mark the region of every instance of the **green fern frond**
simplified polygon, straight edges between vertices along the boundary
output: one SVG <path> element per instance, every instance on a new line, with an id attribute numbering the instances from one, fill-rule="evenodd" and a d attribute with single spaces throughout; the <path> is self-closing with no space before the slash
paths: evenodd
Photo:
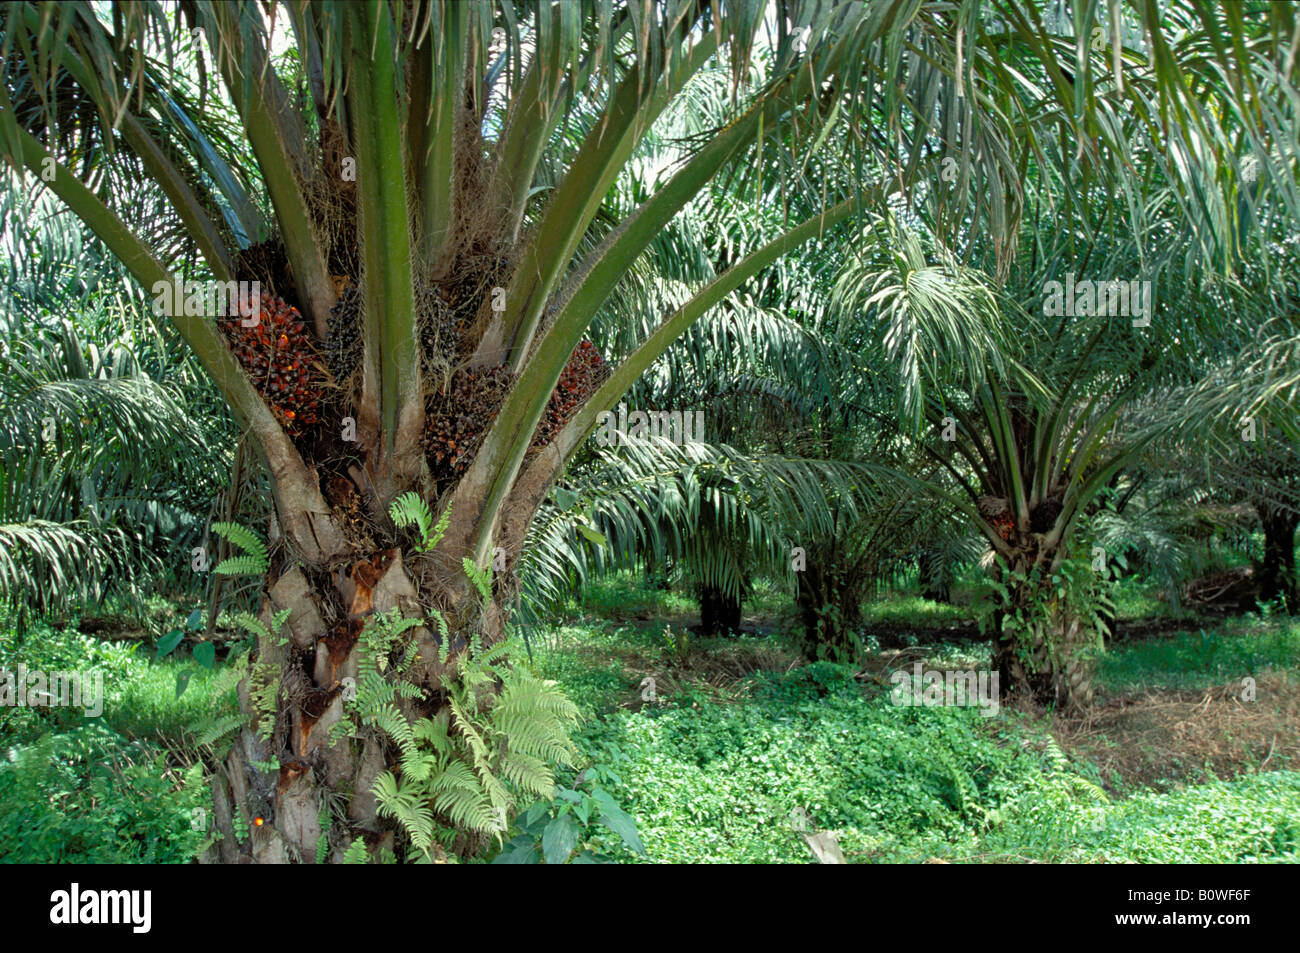
<path id="1" fill-rule="evenodd" d="M 356 696 L 353 702 L 354 707 L 363 717 L 373 714 L 381 707 L 394 701 L 397 695 L 396 685 L 387 681 L 374 665 L 372 660 L 371 668 L 363 673 L 359 672 Z"/>
<path id="2" fill-rule="evenodd" d="M 454 691 L 449 694 L 449 701 L 458 733 L 468 746 L 475 762 L 486 759 L 489 750 L 487 741 L 480 732 L 473 718 L 469 715 L 466 700 L 461 692 Z"/>
<path id="3" fill-rule="evenodd" d="M 368 864 L 368 854 L 363 837 L 357 837 L 349 846 L 345 852 L 342 861 L 343 864 L 352 865 Z"/>
<path id="4" fill-rule="evenodd" d="M 433 807 L 460 828 L 482 833 L 494 833 L 500 825 L 491 800 L 485 792 L 474 772 L 463 762 L 453 761 L 437 778 L 431 786 Z"/>
<path id="5" fill-rule="evenodd" d="M 439 632 L 438 661 L 440 667 L 445 667 L 448 661 L 450 650 L 451 641 L 449 625 L 442 613 L 435 609 L 430 612 Z"/>
<path id="6" fill-rule="evenodd" d="M 554 797 L 555 789 L 554 775 L 548 764 L 540 758 L 518 752 L 510 752 L 501 762 L 501 772 L 511 784 L 537 798 L 550 799 Z"/>
<path id="7" fill-rule="evenodd" d="M 503 671 L 497 667 L 497 663 L 504 662 L 514 647 L 508 642 L 503 641 L 487 649 L 478 651 L 475 657 L 476 665 L 484 670 L 493 678 L 502 677 Z"/>
<path id="8" fill-rule="evenodd" d="M 441 637 L 445 641 L 449 640 L 449 626 L 444 616 L 436 610 L 433 610 L 433 617 L 435 621 Z"/>
<path id="9" fill-rule="evenodd" d="M 413 782 L 423 782 L 429 780 L 437 771 L 441 771 L 445 766 L 443 759 L 432 753 L 426 753 L 402 760 L 402 767 L 403 777 Z"/>
<path id="10" fill-rule="evenodd" d="M 490 804 L 493 809 L 500 808 L 508 811 L 514 806 L 514 802 L 506 788 L 496 773 L 496 766 L 485 761 L 475 766 L 482 789 L 486 795 Z"/>
<path id="11" fill-rule="evenodd" d="M 396 743 L 402 752 L 404 758 L 415 758 L 415 740 L 410 724 L 392 703 L 381 706 L 376 710 L 363 716 L 363 723 L 377 727 Z"/>
<path id="12" fill-rule="evenodd" d="M 531 800 L 554 796 L 554 764 L 572 765 L 577 757 L 569 732 L 581 717 L 577 708 L 556 685 L 507 664 L 512 642 L 502 642 L 484 649 L 482 635 L 471 636 L 469 650 L 461 655 L 456 679 L 446 686 L 448 703 L 436 716 L 411 720 L 398 708 L 397 699 L 423 696 L 421 687 L 398 678 L 404 663 L 391 661 L 404 633 L 421 623 L 395 612 L 375 617 L 362 634 L 356 698 L 346 708 L 362 724 L 376 728 L 401 751 L 400 769 L 380 775 L 374 788 L 381 815 L 396 820 L 414 850 L 427 858 L 434 843 L 460 830 L 500 837 L 520 794 Z M 444 618 L 434 613 L 433 617 L 447 646 L 451 635 Z"/>
<path id="13" fill-rule="evenodd" d="M 438 754 L 447 757 L 453 753 L 453 744 L 448 732 L 447 721 L 443 716 L 434 719 L 422 718 L 415 724 L 414 733 L 417 741 L 426 744 Z"/>
<path id="14" fill-rule="evenodd" d="M 212 524 L 212 530 L 242 551 L 246 555 L 233 557 L 224 560 L 214 569 L 215 573 L 226 575 L 259 575 L 265 573 L 269 566 L 269 558 L 266 545 L 254 532 L 238 524 L 227 522 L 217 522 Z"/>
<path id="15" fill-rule="evenodd" d="M 279 681 L 278 667 L 273 662 L 258 662 L 253 665 L 249 675 L 249 698 L 258 714 L 257 733 L 264 740 L 269 741 L 273 735 L 278 701 Z"/>
<path id="16" fill-rule="evenodd" d="M 328 746 L 331 748 L 344 738 L 353 737 L 357 734 L 357 725 L 348 717 L 344 717 L 330 727 L 328 739 Z"/>
<path id="17" fill-rule="evenodd" d="M 378 815 L 395 818 L 403 827 L 415 848 L 426 854 L 433 845 L 434 836 L 432 811 L 428 804 L 421 801 L 416 791 L 409 786 L 403 786 L 391 772 L 385 771 L 376 780 L 373 790 L 376 797 Z"/>
<path id="18" fill-rule="evenodd" d="M 419 538 L 415 548 L 420 552 L 429 552 L 434 548 L 444 535 L 450 520 L 450 506 L 446 509 L 435 525 L 429 505 L 414 491 L 407 491 L 394 500 L 389 509 L 390 516 L 399 528 L 405 528 L 415 524 Z"/>
<path id="19" fill-rule="evenodd" d="M 316 864 L 324 864 L 328 856 L 330 831 L 333 827 L 334 817 L 327 802 L 321 804 L 318 813 L 318 821 L 321 831 L 316 844 Z"/>
<path id="20" fill-rule="evenodd" d="M 253 556 L 244 555 L 230 557 L 221 561 L 212 571 L 217 574 L 226 576 L 257 575 L 264 573 L 268 565 L 266 561 Z"/>
<path id="21" fill-rule="evenodd" d="M 485 600 L 491 601 L 491 587 L 492 573 L 490 568 L 485 569 L 477 566 L 468 557 L 464 557 L 462 562 L 465 573 Z"/>
<path id="22" fill-rule="evenodd" d="M 494 729 L 506 737 L 511 752 L 569 766 L 577 755 L 568 733 L 578 723 L 581 716 L 576 706 L 557 688 L 523 671 L 515 671 L 504 683 L 501 694 L 490 716 Z"/>
<path id="23" fill-rule="evenodd" d="M 200 747 L 214 745 L 223 740 L 244 724 L 244 718 L 240 715 L 227 715 L 204 723 L 195 739 L 195 746 Z"/>
<path id="24" fill-rule="evenodd" d="M 250 613 L 243 611 L 239 611 L 233 616 L 233 621 L 250 633 L 268 642 L 272 640 L 271 632 L 264 626 L 260 620 Z"/>

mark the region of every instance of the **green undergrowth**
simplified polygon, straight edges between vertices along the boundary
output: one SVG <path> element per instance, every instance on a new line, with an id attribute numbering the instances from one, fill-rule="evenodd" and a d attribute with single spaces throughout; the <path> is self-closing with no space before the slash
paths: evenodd
<path id="1" fill-rule="evenodd" d="M 805 815 L 814 831 L 833 831 L 848 862 L 1295 862 L 1300 860 L 1300 774 L 1290 771 L 1239 774 L 1160 790 L 1106 779 L 1107 795 L 1097 770 L 1085 756 L 1068 757 L 1054 741 L 1050 719 L 1005 709 L 987 718 L 976 708 L 891 706 L 887 670 L 918 658 L 928 667 L 975 670 L 987 665 L 988 643 L 973 639 L 915 646 L 901 654 L 873 653 L 862 666 L 799 662 L 794 642 L 781 632 L 732 638 L 683 638 L 692 601 L 666 590 L 642 591 L 627 573 L 584 595 L 586 611 L 610 613 L 614 618 L 575 617 L 529 630 L 530 668 L 560 684 L 585 717 L 576 740 L 589 773 L 576 775 L 573 805 L 583 844 L 623 862 L 814 862 L 791 814 Z M 0 633 L 0 666 L 103 673 L 105 710 L 97 719 L 71 709 L 0 708 L 0 858 L 12 862 L 187 862 L 206 836 L 191 821 L 208 804 L 195 749 L 198 725 L 235 709 L 233 678 L 221 664 L 212 672 L 172 658 L 155 661 L 151 642 L 105 642 L 68 628 L 35 627 L 20 642 L 10 629 Z M 1101 658 L 1097 681 L 1103 697 L 1121 692 L 1208 687 L 1260 672 L 1293 669 L 1300 654 L 1300 622 L 1248 616 L 1112 644 Z M 868 620 L 948 626 L 960 610 L 903 594 L 869 611 Z M 568 841 L 545 838 L 545 829 L 573 833 L 554 811 L 538 814 L 536 846 L 525 829 L 515 840 L 520 851 L 558 852 Z M 636 819 L 634 851 L 614 802 Z M 657 679 L 656 697 L 644 696 L 645 676 Z M 192 674 L 185 692 L 177 695 L 177 679 Z"/>
<path id="2" fill-rule="evenodd" d="M 863 678 L 852 668 L 821 662 L 783 672 L 755 672 L 739 702 L 719 702 L 688 680 L 659 704 L 634 705 L 637 672 L 670 662 L 645 634 L 633 638 L 611 626 L 570 626 L 535 657 L 540 671 L 558 680 L 591 719 L 578 740 L 592 763 L 619 762 L 621 785 L 615 793 L 638 821 L 650 862 L 811 862 L 814 857 L 790 818 L 800 808 L 816 830 L 833 830 L 848 862 L 1190 862 L 1199 863 L 1288 862 L 1297 860 L 1300 774 L 1282 771 L 1111 798 L 1092 764 L 1069 761 L 1048 732 L 1048 721 L 1005 710 L 988 719 L 973 708 L 904 708 L 891 705 L 886 687 Z M 1168 666 L 1167 676 L 1206 681 L 1244 661 L 1277 662 L 1295 658 L 1290 627 L 1273 625 L 1251 634 L 1229 625 L 1218 635 L 1223 642 L 1245 637 L 1239 645 L 1203 651 L 1177 641 L 1149 658 L 1144 643 L 1125 643 L 1105 656 L 1104 672 L 1133 674 Z M 936 646 L 926 664 L 976 668 L 986 647 L 965 643 Z M 737 649 L 724 643 L 705 650 L 723 654 Z"/>
<path id="3" fill-rule="evenodd" d="M 205 839 L 210 796 L 198 765 L 182 772 L 168 765 L 166 753 L 156 745 L 127 739 L 97 721 L 74 729 L 45 734 L 32 744 L 0 750 L 0 858 L 9 863 L 185 863 L 192 859 Z"/>
<path id="4" fill-rule="evenodd" d="M 1191 688 L 1256 675 L 1267 669 L 1280 669 L 1295 665 L 1300 658 L 1300 620 L 1258 617 L 1252 615 L 1223 621 L 1216 625 L 1164 634 L 1158 637 L 1132 640 L 1113 647 L 1101 656 L 1098 671 L 1098 685 L 1104 689 L 1116 691 L 1152 688 Z"/>

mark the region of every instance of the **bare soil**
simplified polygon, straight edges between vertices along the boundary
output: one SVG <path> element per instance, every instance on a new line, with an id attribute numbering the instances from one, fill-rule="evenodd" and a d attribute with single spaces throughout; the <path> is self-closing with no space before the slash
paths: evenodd
<path id="1" fill-rule="evenodd" d="M 1053 716 L 1052 731 L 1067 754 L 1096 763 L 1108 788 L 1116 793 L 1142 784 L 1163 789 L 1180 782 L 1195 783 L 1244 774 L 1300 767 L 1300 678 L 1286 672 L 1261 674 L 1256 680 L 1254 701 L 1244 700 L 1245 689 L 1240 681 L 1199 690 L 1152 690 L 1101 697 L 1088 713 L 1073 717 Z"/>

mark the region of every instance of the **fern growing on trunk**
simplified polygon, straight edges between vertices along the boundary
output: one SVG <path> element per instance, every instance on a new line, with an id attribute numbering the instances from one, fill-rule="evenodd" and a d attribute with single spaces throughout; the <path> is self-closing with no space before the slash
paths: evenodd
<path id="1" fill-rule="evenodd" d="M 334 726 L 338 736 L 356 735 L 359 725 L 375 729 L 401 753 L 396 767 L 380 774 L 373 785 L 380 816 L 395 819 L 423 860 L 433 859 L 439 846 L 448 848 L 465 832 L 499 839 L 521 798 L 552 798 L 556 781 L 551 764 L 572 765 L 575 752 L 568 732 L 579 720 L 578 710 L 556 687 L 506 663 L 508 642 L 483 649 L 477 636 L 456 664 L 456 677 L 445 682 L 449 704 L 435 715 L 415 718 L 403 712 L 402 700 L 419 696 L 419 688 L 400 679 L 415 655 L 408 634 L 421 623 L 394 612 L 376 617 L 361 636 L 360 673 L 355 699 L 348 705 L 350 717 Z M 439 665 L 449 663 L 445 625 Z"/>

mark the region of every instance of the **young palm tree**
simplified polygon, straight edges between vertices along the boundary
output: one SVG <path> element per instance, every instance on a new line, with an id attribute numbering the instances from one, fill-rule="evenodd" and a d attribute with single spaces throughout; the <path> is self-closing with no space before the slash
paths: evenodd
<path id="1" fill-rule="evenodd" d="M 919 235 L 885 218 L 864 230 L 863 255 L 845 268 L 836 294 L 843 305 L 866 310 L 881 330 L 872 363 L 894 365 L 902 417 L 920 416 L 915 429 L 904 432 L 947 472 L 949 489 L 933 488 L 986 539 L 993 555 L 999 601 L 991 619 L 1003 691 L 1024 691 L 1042 703 L 1083 706 L 1091 699 L 1091 650 L 1097 648 L 1109 614 L 1100 586 L 1109 576 L 1105 553 L 1077 551 L 1081 526 L 1146 463 L 1153 440 L 1176 444 L 1182 430 L 1201 425 L 1203 403 L 1181 399 L 1204 388 L 1202 376 L 1222 358 L 1224 337 L 1235 333 L 1222 322 L 1233 295 L 1193 273 L 1162 282 L 1162 308 L 1142 319 L 1108 306 L 1061 314 L 1051 305 L 1052 283 L 1077 267 L 1058 245 L 1044 244 L 1037 269 L 1024 274 L 1014 265 L 1010 281 L 994 293 L 992 277 L 959 264 L 940 248 L 928 255 Z M 1099 237 L 1089 245 L 1084 274 L 1118 277 L 1161 272 L 1125 241 L 1110 249 Z"/>
<path id="2" fill-rule="evenodd" d="M 1046 27 L 1037 3 L 911 0 L 778 3 L 771 21 L 761 0 L 550 3 L 536 1 L 271 3 L 183 1 L 175 4 L 5 3 L 3 11 L 0 149 L 83 218 L 146 288 L 203 273 L 220 282 L 256 279 L 279 298 L 217 322 L 176 309 L 169 316 L 264 457 L 276 498 L 269 603 L 289 614 L 290 644 L 263 638 L 257 665 L 274 675 L 248 709 L 269 705 L 270 741 L 245 731 L 216 783 L 216 817 L 252 834 L 224 839 L 220 855 L 266 861 L 317 857 L 323 802 L 342 802 L 320 856 L 341 860 L 358 833 L 375 849 L 383 829 L 373 788 L 398 756 L 380 744 L 328 731 L 345 717 L 340 679 L 355 672 L 368 611 L 441 612 L 448 631 L 417 628 L 400 698 L 412 716 L 445 714 L 454 665 L 437 661 L 499 637 L 511 569 L 546 491 L 602 412 L 699 316 L 795 247 L 939 173 L 942 158 L 960 157 L 960 176 L 945 203 L 965 234 L 994 233 L 1008 250 L 1022 201 L 1019 170 L 1028 156 L 1069 165 L 1065 146 L 1077 144 L 1084 176 L 1104 178 L 1131 159 L 1114 117 L 1128 106 L 1123 89 L 1138 89 L 1149 124 L 1179 137 L 1179 147 L 1153 154 L 1178 200 L 1210 233 L 1226 217 L 1208 183 L 1239 164 L 1202 100 L 1213 89 L 1259 151 L 1259 180 L 1282 189 L 1287 166 L 1272 135 L 1294 61 L 1296 12 L 1275 7 L 1258 23 L 1187 0 L 1166 7 L 1080 4 L 1069 21 Z M 612 370 L 581 346 L 586 329 L 664 227 L 716 176 L 744 169 L 755 182 L 775 176 L 815 209 L 699 287 Z M 771 66 L 760 86 L 735 87 L 725 118 L 686 143 L 671 172 L 621 222 L 600 221 L 601 204 L 662 112 L 713 62 L 743 81 L 757 43 L 771 45 Z M 409 491 L 443 514 L 446 533 L 434 553 L 412 551 L 387 515 L 391 504 Z M 852 175 L 812 180 L 807 160 L 831 125 L 843 124 Z M 141 186 L 166 193 L 173 215 L 140 222 L 132 196 Z M 460 566 L 486 566 L 504 557 L 485 601 Z M 407 799 L 401 809 L 422 822 L 441 808 Z M 279 761 L 273 780 L 253 764 Z M 237 327 L 256 315 L 263 330 Z"/>

